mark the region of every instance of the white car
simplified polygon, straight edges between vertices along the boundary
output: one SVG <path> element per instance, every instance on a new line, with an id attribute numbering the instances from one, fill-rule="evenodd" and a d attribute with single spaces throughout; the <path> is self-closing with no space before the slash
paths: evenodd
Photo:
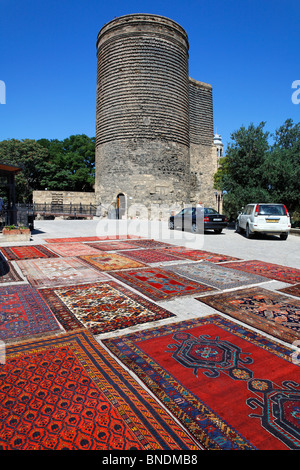
<path id="1" fill-rule="evenodd" d="M 248 204 L 238 216 L 236 223 L 236 231 L 239 233 L 244 230 L 247 238 L 251 238 L 255 233 L 272 234 L 278 234 L 282 240 L 286 240 L 291 228 L 291 222 L 289 214 L 284 204 L 278 204 L 254 203 L 252 204 Z"/>

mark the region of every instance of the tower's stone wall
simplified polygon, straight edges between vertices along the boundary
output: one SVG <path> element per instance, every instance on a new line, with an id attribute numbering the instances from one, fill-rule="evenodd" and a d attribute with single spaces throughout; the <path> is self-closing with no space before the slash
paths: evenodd
<path id="1" fill-rule="evenodd" d="M 107 24 L 100 30 L 97 40 L 97 101 L 96 124 L 96 173 L 95 188 L 97 200 L 105 206 L 115 202 L 119 194 L 124 195 L 128 206 L 132 204 L 144 204 L 149 207 L 153 204 L 188 204 L 194 200 L 198 199 L 197 188 L 203 190 L 203 185 L 198 177 L 200 161 L 204 162 L 211 149 L 213 139 L 212 122 L 212 90 L 210 86 L 189 79 L 188 66 L 188 54 L 189 46 L 187 34 L 182 27 L 170 19 L 156 15 L 136 14 L 116 18 Z M 199 154 L 206 156 L 201 160 Z"/>

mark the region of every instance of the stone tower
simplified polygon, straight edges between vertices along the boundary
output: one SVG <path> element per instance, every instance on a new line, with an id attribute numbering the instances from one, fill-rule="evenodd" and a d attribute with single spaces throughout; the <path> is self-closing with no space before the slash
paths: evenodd
<path id="1" fill-rule="evenodd" d="M 171 19 L 156 15 L 144 14 L 133 14 L 116 18 L 108 23 L 100 30 L 97 40 L 97 98 L 96 121 L 96 169 L 95 190 L 97 200 L 106 207 L 112 204 L 118 208 L 120 218 L 133 204 L 149 207 L 156 205 L 183 205 L 198 201 L 200 192 L 204 196 L 203 184 L 207 185 L 205 173 L 211 173 L 213 153 L 212 89 L 210 85 L 190 79 L 188 71 L 188 54 L 189 46 L 187 34 L 182 27 Z"/>

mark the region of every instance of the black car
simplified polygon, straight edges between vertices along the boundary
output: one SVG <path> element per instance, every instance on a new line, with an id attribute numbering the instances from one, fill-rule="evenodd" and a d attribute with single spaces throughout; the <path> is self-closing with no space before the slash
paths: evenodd
<path id="1" fill-rule="evenodd" d="M 174 229 L 191 231 L 195 233 L 203 233 L 207 230 L 214 230 L 215 233 L 221 233 L 223 229 L 227 226 L 227 218 L 223 215 L 220 214 L 215 210 L 211 208 L 195 207 L 187 207 L 175 215 L 170 216 L 169 221 L 169 229 L 174 230 Z"/>

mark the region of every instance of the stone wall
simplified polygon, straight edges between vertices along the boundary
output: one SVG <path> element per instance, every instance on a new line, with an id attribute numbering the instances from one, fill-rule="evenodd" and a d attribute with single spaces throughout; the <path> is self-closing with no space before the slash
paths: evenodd
<path id="1" fill-rule="evenodd" d="M 115 19 L 103 27 L 98 36 L 97 46 L 98 54 L 97 94 L 96 165 L 95 191 L 104 204 L 113 203 L 119 193 L 125 194 L 128 202 L 147 204 L 172 203 L 178 200 L 187 204 L 190 198 L 188 91 L 188 38 L 183 28 L 171 20 L 159 15 L 128 15 Z"/>
<path id="2" fill-rule="evenodd" d="M 89 204 L 96 205 L 96 200 L 95 193 L 91 192 L 82 192 L 60 191 L 52 191 L 49 190 L 45 191 L 33 191 L 33 203 L 36 204 L 78 204 L 89 205 Z"/>

